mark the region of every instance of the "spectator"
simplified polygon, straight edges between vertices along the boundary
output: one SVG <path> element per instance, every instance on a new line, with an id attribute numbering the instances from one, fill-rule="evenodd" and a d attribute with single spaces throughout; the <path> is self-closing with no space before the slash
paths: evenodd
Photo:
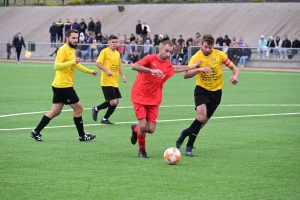
<path id="1" fill-rule="evenodd" d="M 244 41 L 242 36 L 240 36 L 239 39 L 238 44 L 240 47 L 244 47 Z"/>
<path id="2" fill-rule="evenodd" d="M 157 33 L 156 35 L 155 33 L 153 41 L 154 42 L 154 46 L 157 46 L 161 43 L 159 42 L 163 42 L 162 41 Z"/>
<path id="3" fill-rule="evenodd" d="M 172 34 L 170 37 L 170 42 L 171 40 L 173 44 L 176 45 L 176 39 Z"/>
<path id="4" fill-rule="evenodd" d="M 127 64 L 130 64 L 131 56 L 131 51 L 130 40 L 127 40 L 125 44 L 125 48 L 123 58 L 123 62 Z"/>
<path id="5" fill-rule="evenodd" d="M 130 39 L 127 37 L 127 34 L 124 34 L 123 39 L 123 43 L 126 44 L 128 42 L 126 41 Z"/>
<path id="6" fill-rule="evenodd" d="M 81 32 L 79 37 L 79 41 L 85 41 L 85 36 L 83 32 Z"/>
<path id="7" fill-rule="evenodd" d="M 88 24 L 88 32 L 89 36 L 93 34 L 95 29 L 95 25 L 93 20 L 94 19 L 90 18 L 90 22 Z"/>
<path id="8" fill-rule="evenodd" d="M 123 42 L 120 38 L 118 41 L 117 51 L 120 53 L 121 58 L 123 58 L 123 56 L 125 49 L 125 45 L 124 47 Z"/>
<path id="9" fill-rule="evenodd" d="M 55 22 L 53 22 L 52 25 L 49 30 L 50 36 L 51 47 L 50 49 L 51 51 L 54 47 L 55 48 L 57 30 L 57 26 Z"/>
<path id="10" fill-rule="evenodd" d="M 214 43 L 218 45 L 216 46 L 222 46 L 223 44 L 223 38 L 221 33 L 217 39 L 216 38 L 216 43 Z"/>
<path id="11" fill-rule="evenodd" d="M 261 35 L 260 39 L 261 38 L 258 42 L 259 48 L 257 49 L 258 53 L 258 58 L 262 58 L 260 57 L 264 58 L 266 57 L 266 53 L 267 49 L 266 44 L 267 46 L 267 40 L 264 39 L 264 35 Z M 261 51 L 263 55 L 261 57 Z"/>
<path id="12" fill-rule="evenodd" d="M 83 33 L 86 34 L 85 32 L 87 28 L 87 24 L 86 24 L 84 19 L 82 18 L 80 23 L 79 24 L 79 33 Z"/>
<path id="13" fill-rule="evenodd" d="M 227 54 L 228 48 L 227 44 L 224 40 L 223 43 L 222 49 L 223 53 Z"/>
<path id="14" fill-rule="evenodd" d="M 181 46 L 179 41 L 177 41 L 175 46 L 173 48 L 173 52 L 170 56 L 170 60 L 172 64 L 174 62 L 172 62 L 174 55 L 176 59 L 176 61 L 175 65 L 178 65 L 178 61 L 181 50 Z"/>
<path id="15" fill-rule="evenodd" d="M 184 38 L 183 40 L 182 35 L 179 35 L 179 37 L 177 41 L 180 43 L 178 44 L 182 46 L 182 43 L 185 43 Z"/>
<path id="16" fill-rule="evenodd" d="M 71 26 L 71 29 L 79 30 L 79 28 L 80 28 L 78 23 L 77 22 L 77 18 L 74 18 L 74 21 Z"/>
<path id="17" fill-rule="evenodd" d="M 251 48 L 247 48 L 250 47 L 246 44 L 245 45 L 246 48 L 244 48 L 243 53 L 243 54 L 240 59 L 239 63 L 239 67 L 244 67 L 245 65 L 246 60 L 250 59 L 252 53 Z"/>
<path id="18" fill-rule="evenodd" d="M 151 49 L 152 45 L 151 45 L 149 40 L 146 40 L 145 44 L 144 45 L 144 54 L 143 52 L 144 56 L 148 56 L 146 55 L 151 54 Z"/>
<path id="19" fill-rule="evenodd" d="M 299 48 L 297 49 L 292 49 L 290 54 L 288 56 L 289 59 L 292 59 L 293 56 L 298 53 L 300 46 L 300 42 L 296 36 L 295 35 L 294 40 L 292 44 L 292 48 Z"/>
<path id="20" fill-rule="evenodd" d="M 107 45 L 108 41 L 108 38 L 106 34 L 103 34 L 102 41 L 101 43 L 104 45 Z"/>
<path id="21" fill-rule="evenodd" d="M 7 59 L 10 59 L 11 51 L 12 46 L 10 42 L 8 40 L 7 46 L 7 50 L 6 48 L 7 54 Z"/>
<path id="22" fill-rule="evenodd" d="M 130 39 L 129 37 L 130 42 L 135 41 L 136 40 L 136 36 L 135 38 L 134 34 L 130 34 Z"/>
<path id="23" fill-rule="evenodd" d="M 137 51 L 133 51 L 133 53 L 131 55 L 131 62 L 134 63 L 138 61 L 139 60 L 138 57 L 139 57 L 137 53 Z"/>
<path id="24" fill-rule="evenodd" d="M 136 38 L 135 42 L 138 43 L 140 41 L 142 45 L 144 41 L 143 38 L 139 35 L 137 35 Z"/>
<path id="25" fill-rule="evenodd" d="M 182 65 L 187 65 L 188 50 L 188 46 L 185 45 L 185 43 L 182 43 L 182 56 L 181 54 L 182 60 Z M 191 42 L 193 41 L 189 41 L 189 44 L 193 43 Z"/>
<path id="26" fill-rule="evenodd" d="M 98 40 L 102 41 L 102 35 L 101 28 L 102 26 L 100 21 L 97 17 L 96 20 L 96 22 L 94 26 L 94 30 L 96 38 L 96 40 Z"/>
<path id="27" fill-rule="evenodd" d="M 229 39 L 228 35 L 225 35 L 224 39 L 223 40 L 223 44 L 225 41 L 226 45 L 226 46 L 230 46 L 231 40 L 232 39 Z"/>
<path id="28" fill-rule="evenodd" d="M 280 48 L 280 53 L 281 57 L 280 58 L 286 57 L 285 58 L 287 59 L 288 50 L 291 46 L 291 43 L 289 39 L 288 41 L 288 36 L 286 35 L 284 35 L 284 39 L 282 43 L 281 50 Z"/>
<path id="29" fill-rule="evenodd" d="M 266 47 L 267 45 L 266 57 L 269 58 L 270 57 L 270 53 L 274 52 L 273 51 L 273 49 L 275 46 L 274 40 L 272 36 L 270 36 L 267 42 Z"/>
<path id="30" fill-rule="evenodd" d="M 88 61 L 88 55 L 91 51 L 91 46 L 88 44 L 84 44 L 82 45 L 81 54 L 81 62 L 86 61 Z"/>
<path id="31" fill-rule="evenodd" d="M 60 17 L 57 23 L 56 22 L 57 28 L 57 40 L 61 40 L 64 41 L 63 36 L 64 23 L 60 20 L 62 19 Z"/>
<path id="32" fill-rule="evenodd" d="M 236 48 L 237 44 L 236 37 L 234 36 L 232 36 L 231 42 L 234 48 L 235 46 Z"/>
<path id="33" fill-rule="evenodd" d="M 144 46 L 143 46 L 141 41 L 138 41 L 137 46 L 137 50 L 138 60 L 142 59 L 143 57 L 144 50 Z"/>
<path id="34" fill-rule="evenodd" d="M 64 24 L 65 32 L 71 29 L 71 27 L 72 23 L 70 22 L 69 18 L 67 18 L 65 23 Z"/>
<path id="35" fill-rule="evenodd" d="M 279 52 L 282 45 L 282 39 L 281 41 L 279 36 L 276 36 L 275 42 L 274 43 L 275 47 L 274 52 L 275 58 L 279 58 L 280 57 Z"/>
<path id="36" fill-rule="evenodd" d="M 166 34 L 164 34 L 162 41 L 170 40 L 169 36 Z"/>
<path id="37" fill-rule="evenodd" d="M 19 61 L 22 48 L 23 45 L 25 50 L 26 50 L 26 47 L 24 39 L 22 35 L 21 34 L 20 30 L 18 30 L 16 35 L 13 37 L 12 44 L 12 48 L 15 48 L 16 54 L 16 61 L 19 66 L 20 62 L 21 61 Z"/>
<path id="38" fill-rule="evenodd" d="M 142 27 L 141 20 L 139 20 L 137 21 L 136 30 L 136 35 L 141 35 L 143 30 Z"/>
<path id="39" fill-rule="evenodd" d="M 131 53 L 135 51 L 137 51 L 137 46 L 134 40 L 130 42 Z"/>
<path id="40" fill-rule="evenodd" d="M 146 22 L 143 22 L 142 27 L 142 35 L 141 33 L 144 42 L 145 41 L 146 41 L 147 34 L 150 33 L 150 29 L 148 25 L 147 26 Z"/>
<path id="41" fill-rule="evenodd" d="M 91 43 L 90 48 L 91 52 L 90 50 L 91 56 L 91 62 L 94 62 L 95 60 L 95 53 L 93 52 L 97 51 L 97 43 L 96 39 L 94 39 L 92 45 Z"/>
<path id="42" fill-rule="evenodd" d="M 228 45 L 230 45 L 227 52 L 228 58 L 228 59 L 232 61 L 234 58 L 235 53 L 235 49 L 232 42 L 230 42 L 230 44 Z"/>
<path id="43" fill-rule="evenodd" d="M 190 37 L 192 36 L 188 35 L 187 38 L 186 42 L 186 46 L 189 46 L 189 42 L 193 42 L 193 38 Z"/>
<path id="44" fill-rule="evenodd" d="M 193 46 L 198 46 L 201 41 L 201 37 L 200 32 L 199 34 L 197 31 L 196 36 L 193 40 Z"/>
<path id="45" fill-rule="evenodd" d="M 148 33 L 146 37 L 146 40 L 149 40 L 149 43 L 152 44 L 152 40 L 150 34 Z"/>
<path id="46" fill-rule="evenodd" d="M 242 47 L 240 43 L 239 46 L 236 48 L 235 48 L 233 60 L 232 60 L 235 65 L 237 66 L 239 62 L 240 58 L 243 54 L 243 49 L 240 47 Z"/>

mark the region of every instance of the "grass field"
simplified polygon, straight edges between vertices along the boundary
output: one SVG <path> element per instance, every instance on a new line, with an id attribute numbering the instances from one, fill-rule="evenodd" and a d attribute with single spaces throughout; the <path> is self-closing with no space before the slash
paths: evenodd
<path id="1" fill-rule="evenodd" d="M 176 166 L 167 165 L 163 159 L 163 152 L 167 148 L 175 145 L 180 129 L 189 126 L 195 116 L 193 101 L 194 78 L 184 80 L 181 74 L 177 74 L 166 83 L 156 131 L 153 135 L 147 135 L 147 152 L 150 159 L 140 159 L 137 155 L 138 147 L 130 144 L 130 124 L 136 121 L 130 100 L 130 89 L 137 73 L 128 67 L 123 68 L 129 82 L 120 84 L 120 89 L 123 97 L 120 102 L 119 107 L 110 119 L 117 125 L 101 125 L 91 119 L 91 107 L 104 101 L 98 78 L 76 71 L 74 86 L 85 108 L 83 115 L 86 131 L 98 135 L 94 141 L 82 143 L 78 141 L 78 135 L 73 123 L 73 116 L 70 107 L 65 106 L 61 115 L 51 121 L 47 128 L 42 131 L 44 142 L 36 142 L 29 135 L 32 129 L 37 125 L 41 118 L 51 107 L 52 94 L 51 85 L 54 75 L 53 64 L 41 63 L 23 63 L 19 66 L 14 63 L 0 62 L 0 135 L 0 199 L 74 199 L 135 200 L 139 199 L 156 200 L 183 199 L 189 200 L 208 199 L 300 199 L 300 72 L 294 72 L 241 70 L 238 85 L 232 86 L 228 80 L 232 72 L 224 69 L 225 85 L 221 105 L 207 125 L 200 133 L 195 144 L 194 157 L 182 156 L 182 160 Z M 92 69 L 96 69 L 96 65 L 84 65 Z M 103 111 L 98 113 L 100 118 L 104 115 Z M 183 153 L 185 149 L 179 149 Z"/>

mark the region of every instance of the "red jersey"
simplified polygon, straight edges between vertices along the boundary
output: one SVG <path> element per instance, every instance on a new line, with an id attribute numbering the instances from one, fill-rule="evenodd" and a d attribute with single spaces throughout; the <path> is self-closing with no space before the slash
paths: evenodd
<path id="1" fill-rule="evenodd" d="M 151 75 L 151 73 L 139 72 L 138 73 L 132 88 L 131 93 L 131 102 L 138 103 L 144 105 L 153 105 L 160 106 L 162 99 L 162 91 L 164 83 L 171 77 L 175 74 L 174 68 L 169 60 L 161 61 L 156 53 L 145 57 L 141 60 L 136 63 L 151 69 L 160 69 L 165 76 L 164 78 L 161 78 Z"/>

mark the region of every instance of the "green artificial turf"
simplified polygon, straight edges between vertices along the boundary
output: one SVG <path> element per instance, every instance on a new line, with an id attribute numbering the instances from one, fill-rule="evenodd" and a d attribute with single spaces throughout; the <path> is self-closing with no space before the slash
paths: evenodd
<path id="1" fill-rule="evenodd" d="M 155 133 L 147 136 L 147 152 L 150 159 L 139 159 L 137 153 L 139 148 L 130 143 L 131 130 L 130 125 L 136 121 L 130 98 L 130 90 L 137 72 L 131 70 L 128 66 L 124 66 L 124 71 L 128 79 L 127 83 L 120 83 L 122 98 L 118 107 L 110 119 L 116 125 L 101 125 L 91 119 L 91 107 L 101 104 L 104 100 L 98 77 L 94 77 L 77 71 L 75 75 L 75 89 L 85 109 L 83 113 L 85 131 L 98 135 L 94 141 L 86 142 L 79 142 L 77 132 L 73 122 L 73 114 L 70 106 L 65 106 L 61 115 L 51 121 L 42 132 L 44 142 L 37 142 L 29 136 L 32 129 L 36 127 L 43 115 L 51 108 L 52 96 L 51 84 L 54 76 L 53 64 L 43 63 L 23 63 L 19 65 L 8 62 L 0 62 L 0 189 L 0 199 L 76 199 L 133 200 L 144 199 L 155 200 L 184 199 L 188 200 L 209 199 L 300 199 L 300 72 L 240 70 L 239 85 L 233 86 L 228 80 L 231 74 L 231 70 L 224 70 L 225 78 L 225 85 L 221 104 L 210 121 L 200 132 L 195 144 L 194 157 L 187 157 L 183 155 L 181 161 L 176 165 L 168 165 L 163 159 L 164 150 L 174 145 L 181 129 L 189 126 L 195 117 L 193 102 L 194 78 L 185 80 L 182 74 L 177 74 L 165 84 L 163 100 Z M 100 110 L 98 118 L 100 118 L 106 113 Z M 95 65 L 86 65 L 87 68 L 96 69 Z M 184 154 L 184 148 L 179 150 Z"/>

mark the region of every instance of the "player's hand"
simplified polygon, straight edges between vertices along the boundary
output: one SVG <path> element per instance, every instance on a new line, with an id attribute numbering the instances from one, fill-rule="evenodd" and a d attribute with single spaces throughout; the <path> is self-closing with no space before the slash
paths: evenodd
<path id="1" fill-rule="evenodd" d="M 161 70 L 160 69 L 156 69 L 154 70 L 150 70 L 151 75 L 161 78 L 164 78 L 165 76 Z"/>
<path id="2" fill-rule="evenodd" d="M 238 77 L 237 76 L 233 76 L 230 78 L 230 82 L 234 85 L 236 85 L 238 82 Z"/>
<path id="3" fill-rule="evenodd" d="M 112 72 L 110 70 L 106 70 L 108 71 L 105 71 L 108 76 L 113 76 Z"/>
<path id="4" fill-rule="evenodd" d="M 200 60 L 196 62 L 191 66 L 188 66 L 192 69 L 195 69 L 196 68 L 200 65 L 202 61 Z"/>
<path id="5" fill-rule="evenodd" d="M 208 67 L 203 67 L 205 68 L 198 68 L 198 71 L 201 72 L 208 73 L 212 73 L 212 69 Z"/>
<path id="6" fill-rule="evenodd" d="M 97 70 L 93 70 L 93 75 L 96 76 L 98 75 L 98 71 Z"/>
<path id="7" fill-rule="evenodd" d="M 81 60 L 81 58 L 77 57 L 75 60 L 76 64 L 78 64 Z"/>
<path id="8" fill-rule="evenodd" d="M 122 76 L 124 84 L 125 82 L 126 84 L 127 80 L 126 76 Z"/>

